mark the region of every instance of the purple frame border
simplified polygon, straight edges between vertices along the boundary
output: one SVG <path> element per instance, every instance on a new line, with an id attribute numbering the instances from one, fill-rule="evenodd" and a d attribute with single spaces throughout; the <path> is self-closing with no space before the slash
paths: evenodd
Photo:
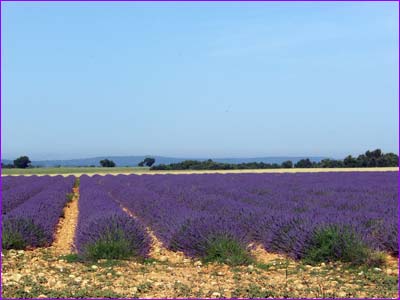
<path id="1" fill-rule="evenodd" d="M 400 130 L 400 80 L 400 2 L 398 2 L 398 38 L 398 67 L 398 119 L 398 130 L 399 132 Z M 400 206 L 399 202 L 400 186 L 400 162 L 398 162 L 399 164 L 398 177 L 398 204 L 397 202 L 398 208 L 398 249 L 400 249 L 400 241 L 399 237 L 400 223 Z M 398 278 L 400 278 L 400 255 L 398 258 Z M 398 131 L 398 152 L 399 154 L 400 148 L 400 134 Z M 400 298 L 400 282 L 398 279 L 398 298 Z"/>
<path id="2" fill-rule="evenodd" d="M 398 8 L 398 59 L 398 130 L 398 149 L 397 154 L 399 154 L 400 148 L 400 0 L 0 0 L 0 120 L 3 117 L 2 112 L 2 80 L 2 43 L 2 2 L 322 2 L 397 2 Z M 66 299 L 70 300 L 81 299 L 145 299 L 143 298 L 45 298 L 48 299 Z M 35 298 L 2 298 L 2 268 L 0 271 L 0 299 L 37 299 Z M 398 199 L 398 247 L 400 250 L 400 241 L 399 237 L 400 227 L 400 208 L 399 197 Z M 398 198 L 400 193 L 400 160 L 398 166 Z M 221 298 L 167 298 L 170 299 L 194 299 L 217 300 Z M 314 298 L 272 298 L 280 300 L 293 299 L 305 300 Z M 350 299 L 354 300 L 359 299 L 369 299 L 367 298 L 322 298 L 325 299 Z M 0 160 L 2 157 L 2 145 L 1 132 L 0 135 Z M 400 255 L 398 258 L 398 278 L 400 278 Z M 0 176 L 0 194 L 2 200 L 2 176 Z M 398 281 L 398 299 L 400 299 L 400 281 Z M 0 221 L 2 225 L 2 207 L 0 204 Z M 2 240 L 2 227 L 0 227 L 0 237 Z M 167 299 L 165 298 L 144 298 L 147 299 Z M 0 256 L 0 264 L 2 267 L 2 256 Z M 376 299 L 392 299 L 390 298 L 373 298 Z M 223 298 L 226 299 L 238 299 L 236 298 Z M 2 174 L 2 169 L 0 165 L 0 171 Z"/>
<path id="3" fill-rule="evenodd" d="M 399 2 L 400 0 L 0 0 L 0 2 Z M 373 299 L 379 299 L 378 297 Z M 205 298 L 208 299 L 213 299 L 211 298 Z M 201 299 L 203 298 L 198 298 Z M 283 298 L 286 299 L 288 298 Z"/>

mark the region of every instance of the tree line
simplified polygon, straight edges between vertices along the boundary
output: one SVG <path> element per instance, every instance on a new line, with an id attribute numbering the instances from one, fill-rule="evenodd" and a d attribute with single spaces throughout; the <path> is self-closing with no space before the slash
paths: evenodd
<path id="1" fill-rule="evenodd" d="M 21 169 L 32 168 L 36 167 L 31 164 L 31 161 L 28 156 L 22 156 L 17 158 L 12 162 L 14 163 L 5 164 L 1 163 L 1 168 L 19 168 Z M 150 167 L 155 163 L 155 159 L 150 157 L 147 157 L 137 165 L 140 167 L 144 167 L 145 166 Z M 116 167 L 116 163 L 114 161 L 107 159 L 103 159 L 99 161 L 100 166 L 109 168 L 112 167 Z M 91 166 L 81 166 L 84 167 L 96 167 L 93 165 L 89 165 Z M 58 167 L 62 167 L 60 166 L 55 166 Z"/>
<path id="2" fill-rule="evenodd" d="M 147 157 L 137 165 L 140 167 L 150 167 L 150 170 L 222 170 L 245 169 L 258 169 L 301 168 L 353 168 L 376 167 L 398 167 L 398 155 L 393 153 L 388 153 L 384 154 L 379 148 L 373 151 L 367 151 L 357 157 L 349 155 L 342 160 L 330 159 L 324 159 L 318 162 L 312 161 L 308 158 L 299 160 L 295 163 L 289 160 L 285 161 L 280 164 L 276 163 L 272 163 L 255 162 L 234 164 L 228 163 L 222 163 L 216 162 L 210 159 L 205 161 L 191 160 L 187 160 L 177 163 L 154 165 L 156 160 L 150 157 Z M 1 168 L 32 168 L 31 162 L 28 156 L 21 156 L 14 160 L 12 164 L 5 164 L 1 163 Z M 116 163 L 108 159 L 99 160 L 101 167 L 116 167 Z"/>
<path id="3" fill-rule="evenodd" d="M 384 154 L 379 148 L 373 151 L 367 151 L 357 157 L 353 157 L 349 155 L 342 160 L 330 159 L 324 159 L 318 162 L 312 161 L 308 158 L 302 159 L 295 163 L 289 160 L 285 161 L 280 164 L 274 163 L 270 164 L 270 163 L 257 162 L 233 164 L 216 162 L 210 159 L 205 161 L 187 160 L 177 163 L 156 165 L 151 167 L 150 170 L 223 170 L 246 169 L 268 169 L 291 168 L 353 168 L 376 167 L 398 167 L 398 155 L 391 153 Z"/>
<path id="4" fill-rule="evenodd" d="M 138 165 L 139 167 L 143 167 L 145 166 L 150 167 L 154 164 L 156 160 L 155 159 L 150 157 L 146 157 L 143 161 L 139 162 Z M 116 165 L 114 161 L 107 159 L 105 159 L 100 161 L 100 165 L 103 167 L 115 167 Z"/>
<path id="5" fill-rule="evenodd" d="M 31 162 L 28 156 L 22 156 L 15 159 L 12 164 L 3 164 L 3 162 L 1 162 L 1 168 L 21 168 L 23 169 L 32 167 L 31 164 Z"/>

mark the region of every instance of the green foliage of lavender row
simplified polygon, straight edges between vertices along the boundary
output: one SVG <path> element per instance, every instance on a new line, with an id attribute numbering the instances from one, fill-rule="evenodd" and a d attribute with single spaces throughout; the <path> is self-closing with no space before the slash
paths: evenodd
<path id="1" fill-rule="evenodd" d="M 380 266 L 385 263 L 384 254 L 373 251 L 364 244 L 355 232 L 347 228 L 340 228 L 337 226 L 329 226 L 315 231 L 312 241 L 302 261 L 307 264 L 318 264 L 324 262 L 343 262 L 355 266 L 360 266 L 365 265 L 371 267 L 375 267 Z M 247 265 L 255 262 L 249 250 L 233 238 L 221 235 L 216 237 L 210 238 L 206 245 L 200 245 L 198 246 L 205 249 L 204 255 L 198 258 L 202 260 L 206 263 L 211 262 L 215 262 L 225 264 L 232 266 Z M 124 238 L 122 234 L 109 235 L 109 234 L 86 246 L 85 255 L 79 258 L 85 260 L 110 259 L 128 259 L 133 257 L 139 260 L 144 258 L 131 251 L 130 241 Z"/>

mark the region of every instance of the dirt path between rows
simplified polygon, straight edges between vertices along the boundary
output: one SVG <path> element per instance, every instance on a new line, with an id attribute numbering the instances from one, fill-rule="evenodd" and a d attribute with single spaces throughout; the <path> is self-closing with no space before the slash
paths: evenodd
<path id="1" fill-rule="evenodd" d="M 73 251 L 74 247 L 74 237 L 78 219 L 78 210 L 79 188 L 74 186 L 73 191 L 73 196 L 72 201 L 68 203 L 64 209 L 64 218 L 61 218 L 59 223 L 57 227 L 55 240 L 52 246 L 56 254 L 63 255 L 69 254 Z"/>
<path id="2" fill-rule="evenodd" d="M 181 252 L 169 250 L 163 246 L 162 242 L 158 239 L 150 227 L 146 226 L 146 233 L 150 236 L 151 240 L 150 256 L 156 259 L 163 261 L 177 262 L 181 261 L 187 257 Z M 110 197 L 118 204 L 125 213 L 136 220 L 140 223 L 139 218 L 131 211 L 127 208 L 115 197 L 109 192 Z"/>
<path id="3" fill-rule="evenodd" d="M 193 260 L 186 256 L 183 252 L 179 251 L 172 251 L 164 247 L 161 241 L 159 241 L 155 234 L 150 227 L 146 227 L 146 231 L 149 235 L 152 241 L 150 252 L 150 257 L 163 261 L 167 261 L 174 263 L 184 260 L 188 261 Z M 254 257 L 259 261 L 263 263 L 268 263 L 272 261 L 281 259 L 281 260 L 285 259 L 285 256 L 273 253 L 269 253 L 259 245 L 255 247 L 251 247 L 250 251 L 253 257 Z M 120 205 L 121 209 L 134 219 L 139 220 L 137 216 L 134 213 L 124 206 L 123 206 L 121 202 L 110 194 L 111 197 Z"/>

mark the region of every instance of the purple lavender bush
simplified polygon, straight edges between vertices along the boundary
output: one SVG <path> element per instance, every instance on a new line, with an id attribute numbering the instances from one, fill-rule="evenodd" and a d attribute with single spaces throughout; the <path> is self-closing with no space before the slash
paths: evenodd
<path id="1" fill-rule="evenodd" d="M 64 180 L 62 176 L 18 176 L 12 177 L 12 180 L 8 179 L 9 175 L 6 180 L 6 190 L 2 190 L 2 214 L 5 215 L 6 214 L 46 188 L 50 185 L 56 184 Z"/>
<path id="2" fill-rule="evenodd" d="M 75 237 L 75 244 L 79 255 L 86 260 L 90 260 L 102 258 L 113 259 L 122 259 L 131 257 L 142 258 L 147 257 L 150 247 L 150 239 L 145 230 L 144 226 L 124 212 L 121 208 L 102 187 L 98 186 L 95 181 L 97 177 L 91 178 L 87 176 L 82 176 L 80 182 L 80 190 L 79 211 L 78 224 Z"/>
<path id="3" fill-rule="evenodd" d="M 352 227 L 335 224 L 318 227 L 315 229 L 311 237 L 311 239 L 304 253 L 303 257 L 306 262 L 313 263 L 332 261 L 340 261 L 350 263 L 355 265 L 366 264 L 380 264 L 383 262 L 375 260 L 375 256 Z"/>
<path id="4" fill-rule="evenodd" d="M 238 265 L 249 264 L 252 260 L 248 250 L 248 246 L 251 241 L 245 231 L 240 226 L 234 226 L 232 222 L 228 222 L 215 216 L 209 216 L 207 217 L 202 217 L 187 219 L 175 233 L 171 240 L 170 248 L 174 250 L 181 251 L 191 257 L 199 257 L 206 261 L 215 261 L 232 265 Z"/>
<path id="5" fill-rule="evenodd" d="M 74 176 L 65 177 L 61 177 L 57 180 L 46 178 L 50 184 L 41 191 L 24 202 L 12 210 L 3 217 L 2 230 L 2 247 L 5 249 L 22 249 L 26 248 L 46 246 L 51 244 L 54 238 L 54 233 L 60 217 L 62 215 L 63 209 L 67 201 L 66 194 L 71 191 L 74 181 Z"/>

